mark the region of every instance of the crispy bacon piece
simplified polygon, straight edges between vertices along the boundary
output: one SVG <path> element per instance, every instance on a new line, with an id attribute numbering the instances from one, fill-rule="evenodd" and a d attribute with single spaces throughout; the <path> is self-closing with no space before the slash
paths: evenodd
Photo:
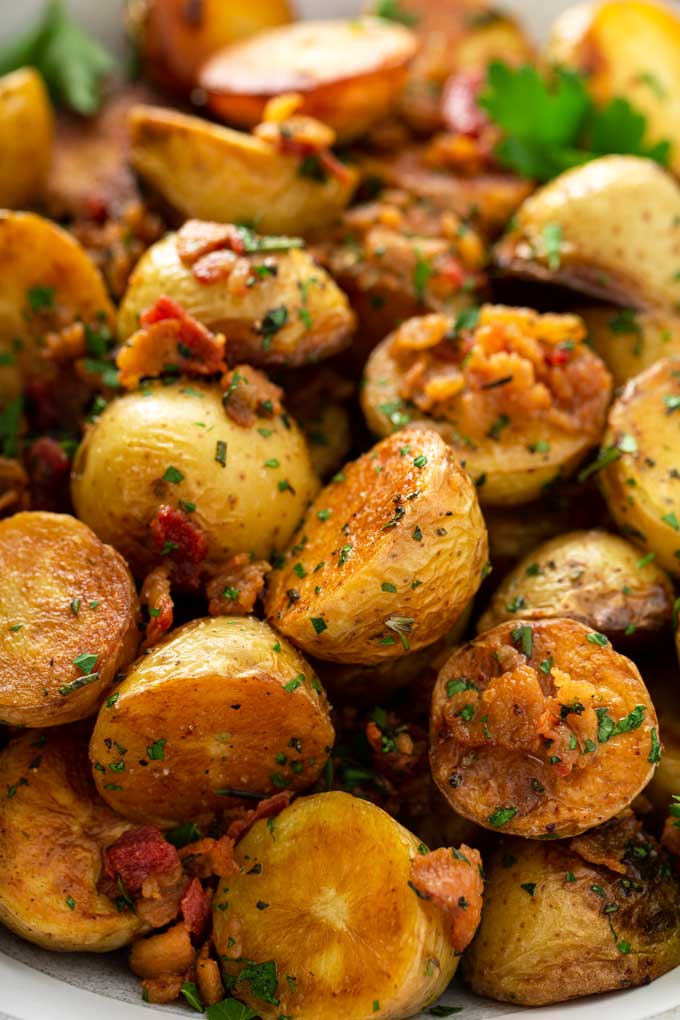
<path id="1" fill-rule="evenodd" d="M 182 986 L 186 978 L 184 974 L 180 975 L 164 975 L 160 977 L 147 979 L 142 982 L 143 996 L 145 1001 L 150 1004 L 167 1004 L 176 1001 L 180 995 Z"/>
<path id="2" fill-rule="evenodd" d="M 206 255 L 218 250 L 229 250 L 238 255 L 244 254 L 245 248 L 242 232 L 232 224 L 225 224 L 192 219 L 186 221 L 177 234 L 177 250 L 180 260 L 187 266 L 191 266 Z"/>
<path id="3" fill-rule="evenodd" d="M 380 727 L 374 719 L 368 721 L 365 728 L 366 737 L 373 753 L 373 761 L 375 769 L 382 774 L 404 779 L 405 774 L 412 775 L 427 759 L 427 741 L 425 732 L 419 726 L 400 724 L 395 713 L 389 713 L 385 725 Z"/>
<path id="4" fill-rule="evenodd" d="M 140 977 L 149 979 L 173 975 L 184 975 L 193 965 L 196 953 L 191 941 L 188 929 L 180 922 L 170 927 L 167 931 L 138 939 L 133 943 L 130 955 L 130 966 L 133 972 Z"/>
<path id="5" fill-rule="evenodd" d="M 258 820 L 275 816 L 288 806 L 293 792 L 287 790 L 276 794 L 259 802 L 256 808 L 247 812 L 243 818 L 232 821 L 226 834 L 237 844 Z"/>
<path id="6" fill-rule="evenodd" d="M 143 607 L 147 607 L 149 614 L 149 621 L 147 625 L 145 639 L 141 648 L 145 649 L 157 643 L 172 626 L 174 615 L 174 602 L 172 598 L 168 565 L 160 565 L 152 570 L 145 579 L 140 592 L 140 602 Z"/>
<path id="7" fill-rule="evenodd" d="M 171 876 L 176 875 L 181 866 L 176 848 L 166 840 L 160 830 L 150 825 L 128 830 L 103 852 L 105 876 L 115 882 L 119 878 L 128 894 L 134 896 L 141 893 L 146 882 L 160 876 Z"/>
<path id="8" fill-rule="evenodd" d="M 210 1006 L 220 1001 L 224 996 L 225 992 L 218 963 L 210 957 L 211 942 L 209 938 L 203 945 L 198 956 L 196 964 L 196 978 L 201 999 L 205 1006 Z"/>
<path id="9" fill-rule="evenodd" d="M 217 839 L 206 837 L 185 846 L 179 852 L 179 857 L 186 872 L 198 878 L 203 879 L 213 876 L 226 877 L 238 870 L 233 857 L 234 840 L 227 835 Z"/>
<path id="10" fill-rule="evenodd" d="M 272 418 L 281 413 L 283 392 L 281 388 L 270 382 L 265 374 L 247 365 L 240 364 L 221 381 L 224 387 L 223 405 L 229 417 L 239 425 L 245 427 L 251 426 L 258 417 Z"/>
<path id="11" fill-rule="evenodd" d="M 150 524 L 151 533 L 155 544 L 160 553 L 178 561 L 186 560 L 196 565 L 204 560 L 208 551 L 207 537 L 201 529 L 193 523 L 189 515 L 180 509 L 162 504 Z"/>
<path id="12" fill-rule="evenodd" d="M 257 599 L 264 587 L 264 577 L 273 569 L 267 561 L 252 561 L 248 553 L 239 553 L 229 558 L 206 584 L 206 594 L 209 600 L 208 611 L 211 616 L 252 614 Z"/>
<path id="13" fill-rule="evenodd" d="M 188 883 L 182 895 L 179 906 L 184 923 L 190 934 L 197 939 L 203 938 L 207 931 L 211 915 L 212 896 L 202 885 L 198 878 L 192 878 Z"/>
<path id="14" fill-rule="evenodd" d="M 481 917 L 483 882 L 481 870 L 481 857 L 477 850 L 462 844 L 459 849 L 441 848 L 424 855 L 417 855 L 411 863 L 410 883 L 420 897 L 432 902 L 451 917 L 450 937 L 455 952 L 461 954 L 473 938 Z"/>

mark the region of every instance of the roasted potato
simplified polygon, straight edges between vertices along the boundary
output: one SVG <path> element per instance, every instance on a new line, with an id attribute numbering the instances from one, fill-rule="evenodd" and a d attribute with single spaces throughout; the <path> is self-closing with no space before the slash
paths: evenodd
<path id="1" fill-rule="evenodd" d="M 664 823 L 674 796 L 680 795 L 680 701 L 678 697 L 680 690 L 680 668 L 675 653 L 671 660 L 660 653 L 660 649 L 652 649 L 649 654 L 648 661 L 642 661 L 640 665 L 658 714 L 660 728 L 659 733 L 663 748 L 661 759 L 652 779 L 643 792 L 643 796 L 651 805 L 656 823 Z M 676 645 L 679 640 L 676 633 Z"/>
<path id="2" fill-rule="evenodd" d="M 430 753 L 433 776 L 455 811 L 488 828 L 529 837 L 567 837 L 604 822 L 629 804 L 651 778 L 660 753 L 657 718 L 652 702 L 634 663 L 612 650 L 606 637 L 573 620 L 557 619 L 532 622 L 521 620 L 500 625 L 453 652 L 439 673 L 432 700 Z"/>
<path id="3" fill-rule="evenodd" d="M 270 141 L 162 107 L 140 105 L 131 112 L 130 123 L 132 164 L 148 186 L 181 216 L 228 222 L 256 223 L 259 230 L 269 233 L 304 232 L 330 224 L 345 208 L 356 186 L 357 173 L 347 166 L 341 176 L 333 174 L 305 174 L 303 155 L 281 151 Z"/>
<path id="4" fill-rule="evenodd" d="M 475 931 L 482 897 L 478 853 L 463 845 L 459 851 L 442 850 L 430 855 L 419 840 L 377 806 L 339 791 L 299 799 L 270 822 L 259 820 L 237 846 L 235 855 L 240 871 L 221 882 L 214 900 L 214 939 L 225 972 L 236 987 L 236 994 L 267 1020 L 274 1020 L 282 1013 L 303 1020 L 362 1020 L 409 1017 L 436 999 L 446 987 L 457 968 L 458 954 Z M 471 916 L 453 916 L 427 891 L 422 876 L 438 867 L 454 905 L 462 895 Z M 255 975 L 266 973 L 268 996 L 256 995 Z"/>
<path id="5" fill-rule="evenodd" d="M 507 273 L 555 283 L 634 309 L 676 314 L 680 293 L 680 279 L 669 269 L 677 263 L 677 246 L 680 233 L 680 185 L 654 161 L 631 156 L 613 155 L 599 158 L 560 175 L 528 198 L 516 213 L 511 231 L 496 245 L 495 258 L 500 269 Z"/>
<path id="6" fill-rule="evenodd" d="M 296 246 L 302 242 L 286 238 L 260 238 L 248 231 L 235 233 L 252 252 L 242 256 L 245 270 L 243 286 L 235 287 L 229 273 L 222 273 L 211 279 L 202 274 L 203 258 L 186 257 L 185 246 L 203 231 L 210 234 L 217 224 L 186 224 L 180 234 L 169 234 L 146 252 L 133 272 L 119 310 L 118 335 L 123 342 L 137 329 L 139 316 L 162 295 L 167 295 L 182 305 L 186 311 L 215 332 L 224 332 L 228 338 L 228 356 L 232 362 L 245 361 L 257 365 L 300 365 L 330 356 L 348 344 L 354 327 L 354 316 L 346 298 L 326 272 L 316 264 L 307 252 Z M 206 260 L 214 250 L 222 249 L 225 256 L 232 254 L 225 237 L 222 243 L 206 241 Z"/>
<path id="7" fill-rule="evenodd" d="M 75 455 L 71 484 L 72 498 L 78 517 L 125 556 L 134 574 L 140 578 L 163 559 L 176 553 L 182 559 L 219 563 L 235 552 L 251 552 L 260 560 L 285 547 L 309 500 L 315 495 L 319 484 L 311 466 L 304 436 L 286 415 L 256 418 L 252 425 L 238 425 L 224 410 L 222 389 L 216 384 L 179 380 L 166 385 L 159 381 L 113 400 L 89 430 Z M 186 538 L 184 543 L 161 526 L 169 515 Z"/>
<path id="8" fill-rule="evenodd" d="M 343 469 L 312 503 L 280 568 L 271 573 L 264 608 L 271 623 L 306 652 L 321 659 L 366 665 L 378 664 L 424 647 L 443 636 L 461 615 L 481 581 L 487 558 L 486 534 L 475 491 L 446 444 L 431 429 L 407 428 L 384 440 Z"/>
<path id="9" fill-rule="evenodd" d="M 680 356 L 660 361 L 629 382 L 610 410 L 600 463 L 605 465 L 597 476 L 610 512 L 622 531 L 648 553 L 643 559 L 652 559 L 675 576 L 680 578 L 680 476 L 678 472 L 678 416 L 680 412 Z"/>
<path id="10" fill-rule="evenodd" d="M 570 842 L 544 843 L 505 838 L 485 866 L 487 888 L 479 933 L 464 957 L 462 969 L 465 980 L 477 994 L 517 1005 L 536 1006 L 646 983 L 680 964 L 680 888 L 671 874 L 668 858 L 629 812 Z"/>
<path id="11" fill-rule="evenodd" d="M 680 316 L 650 312 L 636 312 L 632 309 L 597 307 L 579 309 L 578 313 L 585 323 L 590 344 L 603 360 L 612 375 L 615 387 L 619 387 L 663 357 L 680 355 Z"/>
<path id="12" fill-rule="evenodd" d="M 478 621 L 477 629 L 480 634 L 507 620 L 534 620 L 562 617 L 575 619 L 604 634 L 616 643 L 628 637 L 650 638 L 670 625 L 674 598 L 672 586 L 666 574 L 654 563 L 640 563 L 640 551 L 624 538 L 600 530 L 566 533 L 532 550 L 498 586 L 487 609 Z"/>
<path id="13" fill-rule="evenodd" d="M 51 726 L 77 720 L 95 712 L 113 677 L 133 659 L 139 642 L 137 593 L 126 563 L 114 549 L 102 543 L 90 529 L 69 515 L 40 512 L 23 512 L 0 521 L 0 571 L 4 580 L 0 594 L 0 720 L 13 726 Z"/>
<path id="14" fill-rule="evenodd" d="M 129 943 L 144 928 L 140 919 L 123 904 L 116 904 L 96 889 L 102 868 L 102 851 L 131 827 L 100 800 L 89 776 L 86 733 L 80 725 L 44 731 L 34 730 L 18 736 L 0 753 L 0 782 L 3 793 L 0 803 L 0 865 L 3 877 L 0 893 L 0 921 L 23 938 L 50 950 L 101 952 L 113 950 Z"/>
<path id="15" fill-rule="evenodd" d="M 226 48 L 206 62 L 199 76 L 199 84 L 206 94 L 210 107 L 222 120 L 250 128 L 262 121 L 267 100 L 284 93 L 296 93 L 303 97 L 302 113 L 316 118 L 330 126 L 341 142 L 361 136 L 394 108 L 406 76 L 408 65 L 416 50 L 416 37 L 404 26 L 378 18 L 303 21 L 258 33 L 254 38 Z"/>
<path id="16" fill-rule="evenodd" d="M 100 794 L 120 814 L 134 820 L 168 826 L 190 821 L 250 799 L 258 800 L 285 788 L 295 792 L 312 784 L 321 773 L 334 739 L 325 695 L 312 669 L 292 646 L 255 617 L 221 617 L 195 620 L 174 631 L 133 665 L 116 691 L 103 703 L 89 744 L 93 773 Z"/>
<path id="17" fill-rule="evenodd" d="M 412 420 L 437 430 L 452 447 L 477 486 L 480 502 L 485 505 L 511 505 L 536 499 L 550 482 L 571 472 L 601 436 L 612 383 L 602 361 L 583 344 L 585 329 L 577 316 L 539 315 L 531 310 L 484 305 L 479 313 L 462 313 L 457 319 L 439 314 L 409 320 L 374 350 L 367 363 L 361 402 L 370 429 L 381 436 Z"/>
<path id="18" fill-rule="evenodd" d="M 53 130 L 53 122 L 51 105 L 41 76 L 32 67 L 26 67 L 0 78 L 0 207 L 11 208 L 21 208 L 34 201 L 42 188 L 50 160 Z"/>

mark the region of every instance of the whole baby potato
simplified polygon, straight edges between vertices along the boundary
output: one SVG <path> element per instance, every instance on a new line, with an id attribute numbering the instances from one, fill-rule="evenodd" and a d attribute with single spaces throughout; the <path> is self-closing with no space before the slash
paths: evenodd
<path id="1" fill-rule="evenodd" d="M 220 617 L 195 620 L 172 632 L 131 667 L 121 684 L 101 708 L 89 746 L 96 786 L 104 799 L 122 816 L 141 822 L 168 826 L 190 821 L 232 806 L 262 799 L 284 789 L 296 792 L 312 784 L 322 771 L 334 739 L 326 697 L 312 669 L 292 646 L 255 617 Z"/>
<path id="2" fill-rule="evenodd" d="M 74 457 L 71 494 L 78 517 L 123 554 L 139 578 L 172 551 L 155 540 L 150 526 L 163 507 L 168 507 L 207 542 L 206 561 L 218 562 L 237 552 L 251 552 L 260 560 L 285 547 L 306 506 L 318 487 L 304 438 L 294 423 L 286 416 L 256 418 L 252 425 L 239 425 L 224 411 L 221 388 L 216 384 L 176 381 L 169 385 L 156 383 L 114 399 L 89 431 Z"/>
<path id="3" fill-rule="evenodd" d="M 53 130 L 52 109 L 43 80 L 36 70 L 30 67 L 24 67 L 0 78 L 0 206 L 7 208 L 22 208 L 34 202 L 43 184 L 50 160 Z"/>

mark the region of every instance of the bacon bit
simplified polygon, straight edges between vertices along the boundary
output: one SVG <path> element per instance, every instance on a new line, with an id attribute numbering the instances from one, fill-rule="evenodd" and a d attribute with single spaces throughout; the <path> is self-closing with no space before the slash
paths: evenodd
<path id="1" fill-rule="evenodd" d="M 142 649 L 146 649 L 157 643 L 172 626 L 174 617 L 174 602 L 172 598 L 168 565 L 159 565 L 149 573 L 143 583 L 140 593 L 140 604 L 148 609 L 150 614 Z"/>
<path id="2" fill-rule="evenodd" d="M 225 992 L 218 963 L 212 959 L 210 954 L 211 946 L 210 938 L 204 944 L 201 949 L 196 962 L 196 975 L 200 997 L 205 1006 L 211 1006 L 223 999 Z"/>
<path id="3" fill-rule="evenodd" d="M 458 851 L 448 848 L 441 848 L 424 855 L 417 855 L 411 862 L 410 883 L 421 897 L 433 903 L 449 916 L 451 924 L 450 937 L 454 950 L 458 954 L 462 953 L 474 936 L 481 917 L 482 896 L 484 885 L 481 872 L 481 857 L 477 851 L 462 843 Z"/>
<path id="4" fill-rule="evenodd" d="M 235 253 L 229 250 L 218 250 L 209 253 L 195 262 L 193 266 L 193 274 L 196 280 L 203 284 L 212 284 L 229 278 L 240 259 Z M 246 260 L 249 273 L 250 268 Z"/>
<path id="5" fill-rule="evenodd" d="M 150 978 L 142 981 L 143 996 L 145 1001 L 150 1004 L 167 1004 L 176 1001 L 179 997 L 183 983 L 187 978 L 183 975 L 167 975 L 155 978 Z"/>
<path id="6" fill-rule="evenodd" d="M 222 385 L 225 389 L 223 404 L 228 416 L 241 427 L 251 427 L 258 417 L 272 418 L 281 413 L 283 392 L 281 388 L 272 383 L 264 373 L 247 365 L 240 364 L 222 379 Z"/>
<path id="7" fill-rule="evenodd" d="M 70 362 L 87 354 L 87 348 L 85 336 L 85 328 L 82 322 L 74 322 L 56 331 L 48 332 L 45 337 L 45 345 L 42 352 L 44 357 L 55 362 Z"/>
<path id="8" fill-rule="evenodd" d="M 173 975 L 183 975 L 193 964 L 196 955 L 186 926 L 181 922 L 174 925 L 165 932 L 136 940 L 132 946 L 129 961 L 131 970 L 139 977 L 151 979 Z"/>
<path id="9" fill-rule="evenodd" d="M 202 885 L 198 878 L 192 878 L 187 885 L 180 901 L 180 910 L 186 927 L 191 935 L 197 939 L 204 937 L 208 927 L 211 915 L 212 895 Z"/>
<path id="10" fill-rule="evenodd" d="M 427 740 L 426 733 L 414 724 L 402 725 L 394 713 L 389 713 L 384 731 L 373 719 L 366 724 L 365 734 L 373 753 L 373 764 L 375 769 L 382 774 L 392 776 L 397 780 L 404 779 L 405 775 L 413 775 L 427 760 Z"/>
<path id="11" fill-rule="evenodd" d="M 598 866 L 603 866 L 615 873 L 625 875 L 628 867 L 623 859 L 631 844 L 642 831 L 642 824 L 630 810 L 626 810 L 610 821 L 571 840 L 568 847 L 588 863 Z"/>
<path id="12" fill-rule="evenodd" d="M 243 238 L 238 228 L 231 224 L 225 224 L 192 219 L 186 222 L 177 233 L 177 250 L 180 260 L 187 266 L 191 266 L 205 255 L 218 250 L 227 249 L 238 255 L 243 254 L 245 250 Z"/>
<path id="13" fill-rule="evenodd" d="M 120 298 L 125 291 L 130 273 L 145 250 L 164 235 L 165 229 L 162 219 L 137 200 L 127 202 L 122 211 L 110 213 L 103 202 L 91 201 L 84 217 L 80 216 L 69 226 L 69 230 L 86 249 L 90 257 L 104 276 L 109 289 L 115 298 Z"/>
<path id="14" fill-rule="evenodd" d="M 444 87 L 441 103 L 442 116 L 448 129 L 454 133 L 479 138 L 484 130 L 490 123 L 489 117 L 479 105 L 478 100 L 485 84 L 486 74 L 483 69 L 469 69 L 450 76 Z"/>
<path id="15" fill-rule="evenodd" d="M 179 509 L 162 504 L 150 524 L 152 537 L 158 551 L 176 560 L 188 560 L 194 564 L 202 562 L 206 557 L 208 550 L 208 540 L 203 531 L 193 523 L 188 514 Z"/>
<path id="16" fill-rule="evenodd" d="M 26 472 L 18 460 L 0 457 L 0 516 L 28 508 L 29 502 L 27 489 L 29 480 Z"/>
<path id="17" fill-rule="evenodd" d="M 166 841 L 161 832 L 153 826 L 149 825 L 128 830 L 114 843 L 103 851 L 104 875 L 114 881 L 119 877 L 127 893 L 133 896 L 140 893 L 145 882 L 160 875 L 168 876 L 176 873 L 181 866 L 176 848 Z"/>
<path id="18" fill-rule="evenodd" d="M 182 848 L 179 852 L 179 857 L 186 872 L 200 879 L 206 879 L 212 876 L 225 877 L 234 873 L 238 870 L 233 854 L 235 842 L 230 836 L 223 836 L 218 839 L 207 837 L 194 842 Z"/>
<path id="19" fill-rule="evenodd" d="M 334 177 L 341 183 L 349 183 L 353 178 L 353 172 L 351 168 L 338 159 L 330 149 L 323 149 L 318 154 L 318 159 L 323 169 L 330 175 Z"/>
<path id="20" fill-rule="evenodd" d="M 232 615 L 252 614 L 256 600 L 264 589 L 265 577 L 272 569 L 267 561 L 252 561 L 248 553 L 240 553 L 231 557 L 206 584 L 206 594 L 209 600 L 208 611 L 211 616 Z"/>
<path id="21" fill-rule="evenodd" d="M 259 802 L 255 809 L 248 811 L 243 818 L 232 821 L 227 831 L 227 835 L 233 840 L 236 845 L 259 819 L 274 817 L 287 807 L 292 796 L 292 791 L 283 791 Z"/>

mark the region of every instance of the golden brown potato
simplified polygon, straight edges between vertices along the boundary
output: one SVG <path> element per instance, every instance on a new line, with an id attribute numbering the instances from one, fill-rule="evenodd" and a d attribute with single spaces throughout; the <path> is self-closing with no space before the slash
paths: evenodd
<path id="1" fill-rule="evenodd" d="M 367 363 L 361 401 L 370 429 L 383 436 L 412 420 L 437 430 L 452 447 L 477 486 L 480 502 L 485 505 L 511 505 L 536 499 L 550 482 L 571 472 L 601 436 L 612 383 L 603 363 L 583 343 L 585 329 L 576 316 L 541 315 L 529 310 L 486 305 L 480 310 L 458 316 L 431 315 L 409 320 L 374 350 Z"/>
<path id="2" fill-rule="evenodd" d="M 256 801 L 284 789 L 295 792 L 312 784 L 321 773 L 334 739 L 326 697 L 312 669 L 292 646 L 255 617 L 221 617 L 195 620 L 174 631 L 139 659 L 100 710 L 89 747 L 95 781 L 101 795 L 117 812 L 133 820 L 167 826 L 188 821 L 252 799 Z"/>
<path id="3" fill-rule="evenodd" d="M 496 627 L 454 652 L 440 671 L 433 695 L 431 715 L 431 765 L 435 780 L 455 810 L 488 828 L 530 837 L 564 837 L 579 833 L 606 820 L 628 805 L 652 777 L 660 750 L 656 712 L 635 664 L 612 650 L 606 637 L 575 621 L 562 619 L 528 622 L 521 620 Z"/>
<path id="4" fill-rule="evenodd" d="M 210 107 L 223 120 L 251 128 L 261 121 L 267 100 L 284 93 L 297 93 L 303 97 L 302 113 L 316 118 L 330 126 L 342 142 L 362 135 L 394 108 L 416 46 L 414 35 L 404 26 L 375 18 L 350 20 L 318 20 L 293 24 L 260 32 L 252 39 L 226 48 L 206 62 L 200 73 L 199 84 L 206 92 Z"/>
<path id="5" fill-rule="evenodd" d="M 680 355 L 680 317 L 665 313 L 635 312 L 632 308 L 597 307 L 579 309 L 578 313 L 585 323 L 589 342 L 605 363 L 612 375 L 615 387 L 619 387 L 663 357 Z"/>
<path id="6" fill-rule="evenodd" d="M 50 726 L 78 720 L 94 712 L 115 675 L 133 659 L 139 641 L 137 596 L 132 577 L 122 557 L 112 547 L 103 544 L 89 528 L 69 515 L 25 511 L 0 521 L 0 571 L 4 580 L 0 593 L 0 719 L 9 725 Z"/>
<path id="7" fill-rule="evenodd" d="M 224 410 L 222 389 L 216 384 L 180 380 L 168 385 L 157 382 L 113 400 L 88 432 L 75 455 L 72 478 L 72 496 L 77 516 L 124 555 L 135 575 L 141 578 L 165 557 L 217 564 L 237 552 L 251 552 L 261 560 L 284 548 L 319 483 L 312 469 L 305 440 L 296 425 L 284 413 L 272 417 L 265 412 L 250 425 L 238 425 Z"/>
<path id="8" fill-rule="evenodd" d="M 394 659 L 433 643 L 445 634 L 462 613 L 481 581 L 487 558 L 486 534 L 474 488 L 445 443 L 432 430 L 407 428 L 386 439 L 343 469 L 312 503 L 281 567 L 270 574 L 265 610 L 271 623 L 309 654 L 332 661 L 370 665 Z"/>
<path id="9" fill-rule="evenodd" d="M 298 418 L 299 425 L 305 435 L 313 468 L 318 476 L 324 479 L 340 468 L 345 461 L 351 447 L 351 423 L 349 411 L 339 402 L 327 404 L 309 417 Z"/>
<path id="10" fill-rule="evenodd" d="M 594 530 L 566 533 L 532 550 L 498 586 L 487 609 L 478 621 L 477 629 L 479 634 L 507 620 L 535 620 L 559 617 L 575 619 L 603 633 L 615 643 L 627 637 L 649 638 L 670 625 L 674 598 L 672 586 L 666 574 L 654 563 L 640 564 L 640 551 L 622 537 Z"/>
<path id="11" fill-rule="evenodd" d="M 113 950 L 129 943 L 144 927 L 140 919 L 123 904 L 117 905 L 96 889 L 102 868 L 102 850 L 115 841 L 131 826 L 100 801 L 89 775 L 86 732 L 80 726 L 44 731 L 33 730 L 16 737 L 0 754 L 0 864 L 3 876 L 0 892 L 0 921 L 21 937 L 51 950 L 101 952 Z"/>
<path id="12" fill-rule="evenodd" d="M 458 954 L 474 932 L 482 902 L 478 852 L 463 845 L 460 850 L 442 850 L 430 855 L 420 841 L 377 806 L 339 791 L 299 799 L 269 823 L 259 820 L 237 846 L 235 856 L 241 870 L 221 883 L 214 900 L 214 940 L 226 974 L 235 980 L 236 993 L 267 1020 L 273 1020 L 283 1013 L 304 1020 L 363 1020 L 411 1016 L 435 1000 L 446 987 L 457 968 Z M 256 994 L 250 962 L 267 960 L 268 995 Z M 454 903 L 463 895 L 470 915 L 462 918 L 445 910 L 443 885 Z M 426 887 L 425 873 L 437 870 L 442 898 Z"/>
<path id="13" fill-rule="evenodd" d="M 184 218 L 192 217 L 223 222 L 253 222 L 265 233 L 302 233 L 331 223 L 348 204 L 358 177 L 353 169 L 344 167 L 342 175 L 304 174 L 304 155 L 280 151 L 273 142 L 161 107 L 140 105 L 132 111 L 130 122 L 132 163 L 147 185 Z"/>
<path id="14" fill-rule="evenodd" d="M 516 214 L 511 231 L 496 245 L 495 255 L 498 266 L 507 273 L 557 283 L 630 308 L 675 314 L 680 294 L 680 280 L 671 268 L 678 262 L 676 249 L 680 232 L 680 188 L 677 182 L 655 162 L 637 157 L 613 155 L 599 158 L 560 175 L 525 201 Z"/>
<path id="15" fill-rule="evenodd" d="M 660 361 L 630 381 L 611 408 L 599 463 L 606 465 L 599 473 L 598 479 L 610 511 L 622 531 L 646 551 L 646 557 L 680 578 L 680 476 L 678 472 L 678 416 L 680 412 L 680 356 Z"/>
<path id="16" fill-rule="evenodd" d="M 210 234 L 221 229 L 215 224 L 189 223 L 177 234 L 170 234 L 149 249 L 135 268 L 119 309 L 118 336 L 125 341 L 137 328 L 139 315 L 152 306 L 161 295 L 167 295 L 183 306 L 186 311 L 215 332 L 224 332 L 228 338 L 228 355 L 231 363 L 300 365 L 306 362 L 315 362 L 336 353 L 348 344 L 354 327 L 354 317 L 346 297 L 323 269 L 319 267 L 296 239 L 259 237 L 244 229 L 225 227 L 226 236 L 210 241 Z M 251 252 L 237 258 L 243 269 L 240 287 L 236 286 L 229 271 L 210 276 L 210 259 L 213 252 L 226 258 L 231 269 L 232 245 L 244 244 Z M 205 254 L 198 256 L 185 254 L 193 240 Z"/>
<path id="17" fill-rule="evenodd" d="M 506 838 L 485 865 L 487 891 L 479 931 L 463 961 L 462 970 L 465 979 L 476 994 L 519 1005 L 536 1006 L 646 983 L 680 964 L 680 895 L 666 856 L 629 812 L 570 842 L 542 843 Z"/>
<path id="18" fill-rule="evenodd" d="M 35 200 L 44 182 L 50 159 L 53 131 L 52 110 L 43 79 L 33 68 L 26 67 L 0 78 L 0 207 L 14 208 L 26 206 Z"/>

